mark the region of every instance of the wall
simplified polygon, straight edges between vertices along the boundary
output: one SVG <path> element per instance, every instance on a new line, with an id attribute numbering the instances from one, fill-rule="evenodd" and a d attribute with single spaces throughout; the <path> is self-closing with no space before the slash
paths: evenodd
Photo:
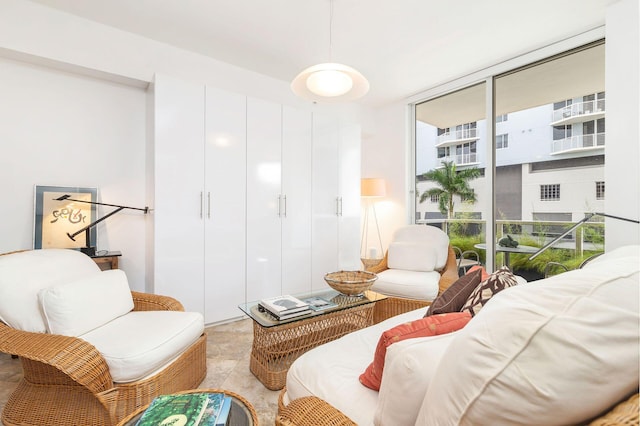
<path id="1" fill-rule="evenodd" d="M 4 213 L 1 231 L 0 252 L 31 247 L 33 207 L 33 184 L 74 185 L 85 182 L 100 188 L 102 200 L 134 205 L 145 204 L 144 199 L 150 189 L 145 187 L 153 172 L 149 164 L 145 164 L 145 142 L 153 139 L 151 101 L 145 99 L 144 91 L 158 72 L 199 84 L 212 86 L 305 109 L 338 115 L 345 121 L 359 121 L 360 108 L 354 105 L 315 105 L 301 100 L 292 94 L 288 83 L 171 46 L 87 20 L 24 0 L 0 0 L 0 58 L 22 61 L 21 67 L 39 69 L 40 74 L 31 81 L 23 80 L 11 84 L 20 73 L 13 72 L 7 83 L 13 85 L 10 97 L 3 96 L 2 107 L 11 110 L 14 104 L 29 104 L 30 98 L 26 95 L 31 85 L 64 92 L 64 98 L 56 103 L 51 99 L 31 112 L 38 127 L 20 126 L 26 116 L 15 109 L 11 120 L 2 120 L 3 132 L 20 133 L 23 127 L 29 129 L 20 145 L 3 137 L 0 141 L 2 145 L 1 193 L 20 194 L 17 204 L 5 200 L 2 204 Z M 123 252 L 122 267 L 128 273 L 132 289 L 141 290 L 145 288 L 145 265 L 148 261 L 143 238 L 154 238 L 150 227 L 136 222 L 133 214 L 127 216 L 122 212 L 107 221 L 106 227 L 98 229 L 99 248 L 119 249 Z M 113 88 L 113 92 L 136 93 L 135 100 L 116 99 L 96 103 L 104 108 L 100 115 L 93 114 L 91 109 L 79 109 L 61 121 L 56 105 L 84 104 L 85 96 L 94 97 L 105 88 Z M 79 159 L 92 158 L 93 162 L 74 161 L 72 174 L 59 160 L 55 167 L 49 160 L 59 158 L 61 152 L 76 153 Z M 64 124 L 57 133 L 36 132 L 43 120 L 50 124 L 58 122 Z M 77 89 L 89 81 L 93 82 L 90 90 Z M 94 119 L 103 115 L 104 123 Z M 33 153 L 43 153 L 38 158 Z"/>
<path id="2" fill-rule="evenodd" d="M 605 213 L 638 220 L 640 216 L 640 142 L 640 8 L 638 0 L 620 0 L 607 8 L 606 81 L 607 113 L 607 138 L 605 154 L 605 180 L 606 190 Z M 612 219 L 606 219 L 606 250 L 625 244 L 640 244 L 640 225 Z"/>
<path id="3" fill-rule="evenodd" d="M 387 248 L 393 233 L 396 229 L 410 222 L 410 216 L 414 213 L 408 209 L 407 189 L 409 185 L 407 178 L 411 155 L 408 150 L 407 135 L 408 128 L 407 113 L 407 107 L 405 103 L 397 103 L 373 110 L 369 112 L 368 119 L 363 122 L 362 155 L 361 171 L 362 177 L 378 177 L 386 179 L 387 189 L 387 196 L 379 201 L 375 205 L 381 235 L 383 250 Z M 363 201 L 362 207 L 365 208 L 365 201 Z M 369 246 L 376 246 L 370 242 Z"/>
<path id="4" fill-rule="evenodd" d="M 98 201 L 140 207 L 145 205 L 144 182 L 140 177 L 144 170 L 144 146 L 141 142 L 145 134 L 145 92 L 141 89 L 84 76 L 79 76 L 48 68 L 9 60 L 0 59 L 0 143 L 2 147 L 0 158 L 0 191 L 2 198 L 3 219 L 0 223 L 0 253 L 15 250 L 32 248 L 33 236 L 34 185 L 98 187 Z M 120 250 L 123 254 L 121 265 L 127 272 L 131 283 L 141 283 L 144 279 L 144 262 L 137 262 L 134 253 L 144 253 L 144 214 L 126 209 L 98 226 L 98 250 Z M 98 218 L 114 209 L 99 207 Z"/>

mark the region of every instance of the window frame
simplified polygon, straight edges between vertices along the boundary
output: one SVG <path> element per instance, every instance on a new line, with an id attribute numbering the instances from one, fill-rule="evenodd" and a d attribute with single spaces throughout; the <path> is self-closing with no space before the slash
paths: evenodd
<path id="1" fill-rule="evenodd" d="M 579 34 L 490 66 L 438 85 L 416 94 L 406 99 L 406 104 L 408 108 L 407 123 L 409 129 L 409 138 L 407 138 L 409 161 L 406 180 L 408 184 L 407 205 L 407 213 L 408 223 L 415 223 L 416 199 L 415 177 L 416 173 L 416 105 L 467 88 L 480 84 L 485 84 L 485 107 L 487 123 L 486 130 L 486 140 L 493 142 L 487 144 L 485 164 L 487 183 L 494 197 L 486 218 L 487 225 L 485 235 L 487 241 L 493 241 L 495 237 L 495 226 L 497 218 L 495 202 L 495 128 L 494 81 L 497 76 L 553 57 L 593 43 L 604 43 L 606 34 L 605 25 L 597 27 Z M 489 271 L 494 271 L 496 253 L 495 249 L 486 251 L 486 266 Z"/>

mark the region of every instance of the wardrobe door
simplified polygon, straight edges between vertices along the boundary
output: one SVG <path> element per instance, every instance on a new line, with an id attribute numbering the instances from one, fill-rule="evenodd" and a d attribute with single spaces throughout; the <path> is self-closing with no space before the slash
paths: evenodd
<path id="1" fill-rule="evenodd" d="M 242 316 L 238 306 L 246 300 L 245 276 L 246 196 L 246 96 L 207 87 L 205 112 L 206 122 L 205 157 L 205 234 L 204 247 L 205 269 L 204 277 L 205 283 L 204 291 L 205 321 L 207 324 Z"/>
<path id="2" fill-rule="evenodd" d="M 338 170 L 338 179 L 340 203 L 340 214 L 338 218 L 338 270 L 357 270 L 362 269 L 360 257 L 360 226 L 361 208 L 360 187 L 361 169 L 360 165 L 361 161 L 361 130 L 360 125 L 352 124 L 341 124 L 339 131 Z"/>
<path id="3" fill-rule="evenodd" d="M 281 279 L 281 217 L 284 213 L 284 202 L 281 190 L 281 171 L 282 107 L 278 104 L 253 98 L 247 98 L 247 187 L 246 191 L 247 201 L 246 253 L 247 267 L 247 300 L 257 300 L 282 294 Z"/>
<path id="4" fill-rule="evenodd" d="M 341 203 L 338 185 L 338 147 L 339 135 L 338 121 L 330 117 L 313 113 L 313 134 L 312 217 L 312 289 L 315 291 L 329 288 L 324 279 L 324 274 L 338 270 L 338 221 L 341 210 Z"/>
<path id="5" fill-rule="evenodd" d="M 154 231 L 153 238 L 153 284 L 155 293 L 174 297 L 181 302 L 187 311 L 204 312 L 204 164 L 204 87 L 157 74 L 154 86 L 154 102 L 153 187 L 152 215 Z"/>
<path id="6" fill-rule="evenodd" d="M 283 110 L 282 147 L 282 199 L 283 203 L 281 216 L 282 234 L 282 294 L 292 294 L 309 293 L 311 289 L 311 234 L 312 164 L 311 160 L 312 152 L 312 113 L 284 106 Z"/>

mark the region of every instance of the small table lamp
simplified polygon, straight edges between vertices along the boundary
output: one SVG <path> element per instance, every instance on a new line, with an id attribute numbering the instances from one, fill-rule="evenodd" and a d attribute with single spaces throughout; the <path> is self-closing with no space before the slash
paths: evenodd
<path id="1" fill-rule="evenodd" d="M 70 195 L 66 194 L 54 199 L 57 201 L 61 201 L 66 200 L 74 202 L 78 202 L 105 206 L 116 207 L 116 209 L 107 214 L 99 219 L 98 219 L 72 234 L 67 233 L 67 236 L 73 241 L 75 241 L 75 237 L 81 233 L 85 232 L 85 237 L 86 239 L 85 246 L 80 249 L 81 251 L 89 256 L 94 256 L 96 252 L 96 248 L 90 245 L 90 229 L 102 221 L 124 209 L 130 209 L 143 211 L 146 215 L 149 211 L 149 207 L 140 208 L 117 205 L 97 202 L 74 199 L 70 198 Z"/>
<path id="2" fill-rule="evenodd" d="M 386 196 L 386 183 L 384 179 L 380 178 L 361 178 L 361 197 L 365 199 L 367 205 L 365 209 L 363 228 L 361 242 L 361 261 L 366 268 L 377 265 L 384 256 L 384 252 L 382 246 L 379 227 L 375 207 L 375 199 Z M 378 245 L 370 247 L 368 239 L 369 235 L 369 210 L 373 211 L 373 215 L 377 233 Z"/>

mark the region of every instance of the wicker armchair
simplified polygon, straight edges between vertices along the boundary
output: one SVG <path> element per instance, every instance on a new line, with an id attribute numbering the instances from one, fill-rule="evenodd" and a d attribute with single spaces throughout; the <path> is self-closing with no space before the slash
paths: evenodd
<path id="1" fill-rule="evenodd" d="M 93 345 L 79 338 L 46 333 L 20 331 L 0 322 L 0 352 L 17 355 L 22 363 L 23 377 L 8 400 L 1 416 L 3 425 L 115 425 L 122 419 L 140 407 L 150 403 L 155 396 L 193 388 L 200 384 L 206 375 L 206 334 L 203 335 L 176 359 L 160 371 L 137 381 L 125 383 L 114 383 L 106 361 Z M 131 291 L 135 311 L 148 311 L 152 310 L 183 311 L 183 306 L 173 298 Z"/>
<path id="2" fill-rule="evenodd" d="M 374 309 L 374 323 L 378 323 L 388 318 L 413 310 L 431 305 L 431 301 L 388 296 L 386 299 L 376 302 Z M 458 271 L 458 265 L 455 253 L 452 246 L 449 246 L 446 264 L 442 271 L 440 271 L 439 289 L 438 294 L 443 292 L 459 278 Z M 388 269 L 388 250 L 382 261 L 377 265 L 366 270 L 377 274 Z"/>

